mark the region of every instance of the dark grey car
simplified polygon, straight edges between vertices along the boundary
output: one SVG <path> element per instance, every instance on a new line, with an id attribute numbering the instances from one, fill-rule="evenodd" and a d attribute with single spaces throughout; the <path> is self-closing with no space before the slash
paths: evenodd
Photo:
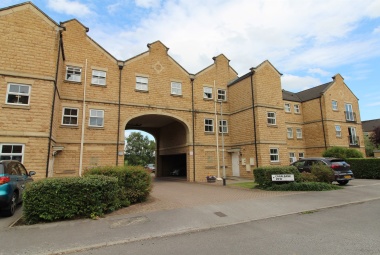
<path id="1" fill-rule="evenodd" d="M 343 160 L 344 159 L 336 158 L 323 158 L 316 157 L 314 158 L 304 158 L 297 161 L 291 164 L 293 166 L 297 167 L 297 169 L 301 172 L 309 172 L 310 174 L 312 166 L 318 164 L 324 164 L 328 166 L 334 171 L 335 181 L 336 181 L 341 185 L 346 185 L 350 180 L 354 179 L 354 177 L 353 173 L 350 168 L 350 165 Z"/>

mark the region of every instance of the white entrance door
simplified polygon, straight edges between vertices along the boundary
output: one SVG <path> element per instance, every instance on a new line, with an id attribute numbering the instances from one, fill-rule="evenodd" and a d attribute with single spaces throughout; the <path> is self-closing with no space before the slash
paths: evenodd
<path id="1" fill-rule="evenodd" d="M 239 152 L 233 152 L 232 155 L 232 172 L 233 176 L 240 176 L 239 165 Z"/>

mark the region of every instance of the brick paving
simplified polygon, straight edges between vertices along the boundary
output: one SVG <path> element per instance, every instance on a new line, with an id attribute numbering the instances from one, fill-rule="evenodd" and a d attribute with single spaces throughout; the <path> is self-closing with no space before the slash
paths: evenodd
<path id="1" fill-rule="evenodd" d="M 267 191 L 256 189 L 245 189 L 228 186 L 228 184 L 239 182 L 247 182 L 251 180 L 238 179 L 236 178 L 227 180 L 227 186 L 223 186 L 221 181 L 217 181 L 216 183 L 190 183 L 180 179 L 166 178 L 159 178 L 153 180 L 153 188 L 151 194 L 146 202 L 121 209 L 108 215 L 109 216 L 124 214 L 130 214 L 166 210 L 189 207 L 193 207 L 202 205 L 217 204 L 225 202 L 249 199 L 260 199 L 269 197 L 290 195 L 299 193 L 301 192 L 289 192 Z"/>

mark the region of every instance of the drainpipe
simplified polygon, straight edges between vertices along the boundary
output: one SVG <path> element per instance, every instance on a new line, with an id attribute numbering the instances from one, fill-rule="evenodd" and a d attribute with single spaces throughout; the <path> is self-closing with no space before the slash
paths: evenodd
<path id="1" fill-rule="evenodd" d="M 83 97 L 83 101 L 82 120 L 82 130 L 81 135 L 80 154 L 80 159 L 79 172 L 79 176 L 82 176 L 83 155 L 84 145 L 84 137 L 85 125 L 86 99 L 86 94 L 87 76 L 87 60 L 86 58 L 85 65 L 85 75 L 84 80 Z"/>
<path id="2" fill-rule="evenodd" d="M 195 174 L 196 176 L 195 169 L 195 125 L 195 120 L 194 103 L 194 81 L 195 77 L 194 75 L 190 75 L 190 78 L 192 90 L 192 144 L 193 156 L 193 180 L 195 183 Z"/>
<path id="3" fill-rule="evenodd" d="M 255 72 L 253 67 L 250 69 L 251 73 L 250 80 L 251 84 L 251 88 L 252 106 L 253 123 L 254 125 L 254 137 L 255 153 L 256 163 L 256 167 L 259 167 L 258 157 L 257 144 L 257 133 L 256 128 L 257 130 L 256 123 L 255 113 L 254 100 L 254 93 L 253 80 L 253 76 Z"/>
<path id="4" fill-rule="evenodd" d="M 121 102 L 121 80 L 122 76 L 123 62 L 118 62 L 119 72 L 119 90 L 118 107 L 118 120 L 117 137 L 116 155 L 116 166 L 118 166 L 118 151 L 119 147 L 120 129 L 120 120 Z M 123 159 L 124 161 L 124 158 Z"/>
<path id="5" fill-rule="evenodd" d="M 323 94 L 321 94 L 320 101 L 319 99 L 320 103 L 321 118 L 323 131 L 324 142 L 325 150 L 327 149 L 326 137 L 324 123 L 323 115 L 322 104 L 322 98 Z"/>
<path id="6" fill-rule="evenodd" d="M 50 121 L 50 128 L 49 132 L 48 149 L 47 158 L 46 169 L 46 173 L 45 177 L 47 178 L 48 177 L 49 165 L 51 149 L 52 134 L 53 126 L 54 115 L 55 103 L 57 89 L 57 85 L 59 66 L 60 59 L 62 40 L 62 31 L 60 27 L 59 33 L 58 52 L 56 64 L 56 71 L 54 83 L 54 90 L 52 102 L 51 116 Z"/>
<path id="7" fill-rule="evenodd" d="M 216 145 L 217 163 L 217 180 L 222 180 L 222 178 L 220 176 L 220 168 L 219 149 L 218 132 L 219 127 L 218 124 L 217 107 L 217 92 L 215 83 L 215 79 L 214 82 L 214 86 L 213 84 L 214 90 L 214 99 L 215 117 L 215 127 L 216 141 Z"/>

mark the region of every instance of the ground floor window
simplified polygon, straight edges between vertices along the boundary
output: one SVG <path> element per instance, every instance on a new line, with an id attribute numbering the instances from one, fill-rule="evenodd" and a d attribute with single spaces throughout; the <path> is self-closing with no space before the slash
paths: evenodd
<path id="1" fill-rule="evenodd" d="M 271 148 L 270 151 L 270 161 L 273 162 L 279 162 L 279 149 L 277 148 Z"/>
<path id="2" fill-rule="evenodd" d="M 290 163 L 292 163 L 296 161 L 295 153 L 294 152 L 290 152 L 289 155 Z"/>
<path id="3" fill-rule="evenodd" d="M 304 158 L 304 154 L 305 153 L 301 152 L 299 154 L 299 159 L 300 159 Z"/>
<path id="4" fill-rule="evenodd" d="M 21 162 L 23 161 L 23 159 L 24 145 L 20 144 L 0 144 L 0 160 L 17 160 Z"/>

